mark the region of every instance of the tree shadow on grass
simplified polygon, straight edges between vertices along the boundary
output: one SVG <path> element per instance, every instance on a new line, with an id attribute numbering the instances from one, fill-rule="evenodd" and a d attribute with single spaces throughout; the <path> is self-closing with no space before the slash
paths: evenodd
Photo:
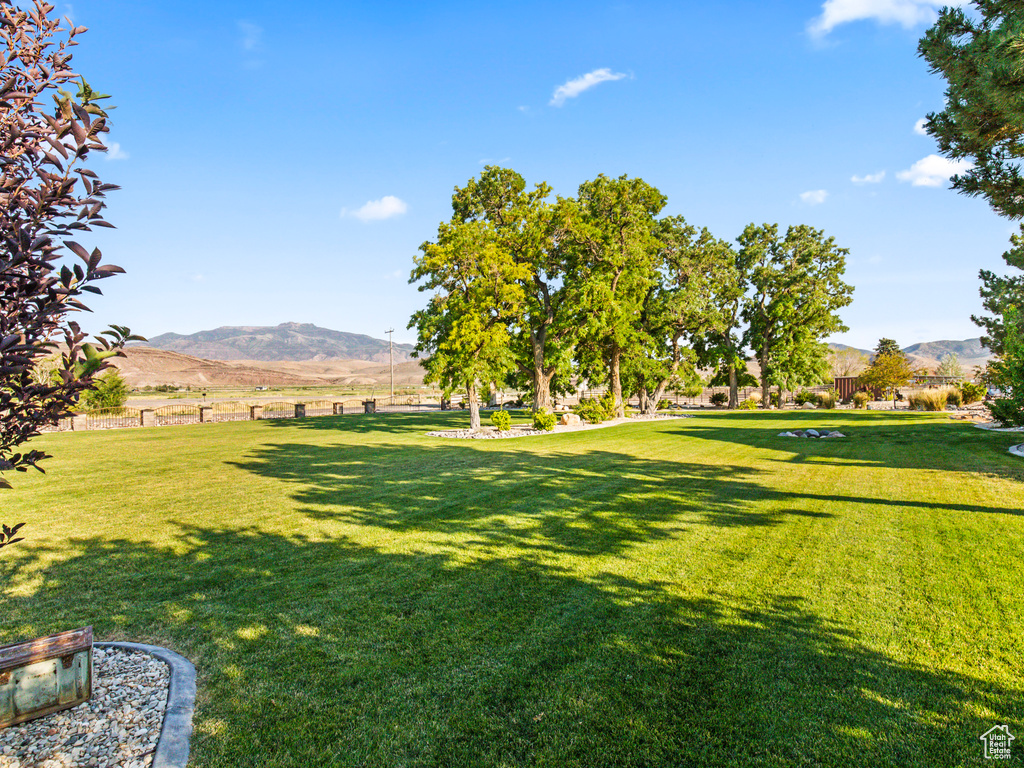
<path id="1" fill-rule="evenodd" d="M 812 461 L 819 465 L 845 465 L 978 473 L 990 476 L 1024 481 L 1024 463 L 1007 453 L 1008 447 L 1021 439 L 1017 436 L 977 429 L 965 422 L 939 421 L 920 413 L 884 414 L 828 410 L 822 411 L 773 412 L 744 414 L 736 418 L 721 417 L 696 421 L 685 421 L 673 426 L 672 432 L 681 436 L 728 444 L 739 444 L 789 455 L 772 460 L 798 463 Z M 839 429 L 846 438 L 825 440 L 779 437 L 782 431 L 813 428 Z"/>
<path id="2" fill-rule="evenodd" d="M 192 763 L 196 766 L 724 766 L 923 766 L 981 764 L 979 735 L 997 723 L 1019 734 L 1024 715 L 1024 690 L 1000 684 L 979 668 L 976 677 L 926 669 L 866 648 L 845 629 L 806 611 L 795 597 L 755 605 L 710 595 L 705 599 L 683 599 L 671 585 L 606 574 L 591 577 L 521 559 L 389 553 L 341 539 L 316 540 L 249 529 L 181 528 L 173 547 L 86 537 L 57 552 L 38 549 L 2 560 L 7 589 L 2 630 L 6 640 L 92 623 L 100 638 L 150 640 L 179 650 L 196 662 L 201 678 Z"/>
<path id="3" fill-rule="evenodd" d="M 436 444 L 317 445 L 302 443 L 278 443 L 259 447 L 243 461 L 230 462 L 234 467 L 288 483 L 291 496 L 302 505 L 302 513 L 312 518 L 395 529 L 473 535 L 473 544 L 507 545 L 591 554 L 618 553 L 633 544 L 671 536 L 695 523 L 717 526 L 773 526 L 790 516 L 827 517 L 821 512 L 793 509 L 783 511 L 761 504 L 764 500 L 789 498 L 759 483 L 760 472 L 752 467 L 658 460 L 606 450 L 564 452 L 520 450 L 480 450 L 468 440 Z"/>

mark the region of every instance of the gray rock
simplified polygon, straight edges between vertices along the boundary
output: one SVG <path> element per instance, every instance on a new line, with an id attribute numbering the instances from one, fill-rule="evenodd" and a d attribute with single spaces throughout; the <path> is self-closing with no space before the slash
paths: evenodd
<path id="1" fill-rule="evenodd" d="M 809 437 L 819 437 L 820 433 L 815 429 L 811 428 L 806 430 L 804 434 Z"/>

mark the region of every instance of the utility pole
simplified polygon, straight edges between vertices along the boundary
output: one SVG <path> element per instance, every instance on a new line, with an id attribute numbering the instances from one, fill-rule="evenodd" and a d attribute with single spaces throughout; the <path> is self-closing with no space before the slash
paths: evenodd
<path id="1" fill-rule="evenodd" d="M 395 329 L 391 328 L 386 331 L 389 336 L 389 346 L 390 368 L 391 399 L 391 405 L 394 406 L 394 373 L 393 350 L 393 339 L 392 335 Z"/>

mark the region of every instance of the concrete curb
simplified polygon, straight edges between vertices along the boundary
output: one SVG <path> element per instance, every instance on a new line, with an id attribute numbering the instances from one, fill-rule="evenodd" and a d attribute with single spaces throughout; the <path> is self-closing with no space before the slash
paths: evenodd
<path id="1" fill-rule="evenodd" d="M 1007 450 L 1013 455 L 1024 458 L 1024 443 L 1019 445 L 1012 446 Z"/>
<path id="2" fill-rule="evenodd" d="M 153 756 L 152 768 L 185 768 L 188 762 L 193 713 L 196 694 L 196 673 L 194 665 L 185 657 L 162 647 L 131 642 L 95 642 L 94 646 L 104 648 L 117 648 L 145 652 L 161 660 L 170 667 L 170 676 L 167 705 L 156 750 Z"/>

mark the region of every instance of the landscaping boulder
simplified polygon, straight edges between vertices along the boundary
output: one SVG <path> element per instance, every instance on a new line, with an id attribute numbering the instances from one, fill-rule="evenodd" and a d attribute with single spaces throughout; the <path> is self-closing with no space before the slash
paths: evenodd
<path id="1" fill-rule="evenodd" d="M 574 413 L 564 413 L 560 418 L 559 423 L 564 426 L 578 426 L 582 423 L 580 417 Z"/>
<path id="2" fill-rule="evenodd" d="M 820 437 L 820 433 L 812 428 L 805 431 L 805 436 L 817 438 Z"/>
<path id="3" fill-rule="evenodd" d="M 801 407 L 801 408 L 806 410 L 809 409 L 815 409 L 818 407 L 813 403 L 809 402 L 805 402 Z"/>

